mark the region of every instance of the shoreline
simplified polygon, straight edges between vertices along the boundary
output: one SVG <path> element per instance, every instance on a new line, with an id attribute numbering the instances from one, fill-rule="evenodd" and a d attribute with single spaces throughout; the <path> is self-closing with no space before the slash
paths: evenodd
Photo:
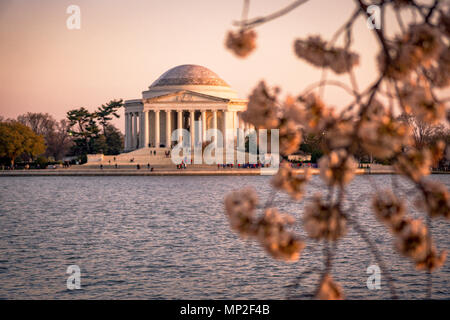
<path id="1" fill-rule="evenodd" d="M 249 176 L 270 175 L 274 174 L 277 170 L 267 171 L 261 171 L 261 169 L 236 169 L 238 168 L 208 169 L 204 168 L 180 169 L 158 168 L 153 171 L 146 169 L 110 169 L 88 168 L 78 168 L 74 169 L 71 168 L 67 169 L 41 169 L 19 170 L 10 170 L 0 171 L 0 177 L 55 176 Z M 356 169 L 355 175 L 398 174 L 392 170 L 373 170 L 370 172 L 364 169 Z M 314 175 L 319 174 L 319 169 L 314 168 L 310 171 Z M 450 174 L 450 172 L 433 172 L 430 174 Z M 303 173 L 305 169 L 297 169 L 298 173 Z"/>

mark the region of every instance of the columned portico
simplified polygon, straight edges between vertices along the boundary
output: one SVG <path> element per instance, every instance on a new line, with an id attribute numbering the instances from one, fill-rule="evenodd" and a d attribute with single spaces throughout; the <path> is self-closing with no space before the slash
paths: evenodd
<path id="1" fill-rule="evenodd" d="M 162 110 L 162 115 L 160 109 L 149 110 L 145 110 L 141 112 L 125 112 L 125 150 L 134 150 L 138 148 L 154 147 L 158 149 L 162 143 L 167 149 L 173 145 L 171 139 L 173 130 L 177 129 L 184 129 L 189 131 L 192 146 L 201 139 L 202 142 L 206 141 L 206 133 L 208 129 L 212 129 L 221 130 L 224 141 L 224 146 L 231 137 L 231 132 L 235 133 L 237 128 L 248 129 L 248 125 L 242 122 L 236 111 L 230 111 L 225 108 L 221 109 L 208 110 L 204 109 L 192 109 L 185 105 L 182 110 L 177 108 Z M 186 108 L 188 111 L 188 117 L 184 118 Z M 180 142 L 182 137 L 182 131 L 180 130 L 179 135 Z M 221 122 L 219 127 L 219 113 Z M 184 127 L 186 122 L 188 127 Z"/>
<path id="2" fill-rule="evenodd" d="M 211 71 L 201 66 L 189 65 L 181 65 L 166 72 L 151 85 L 148 90 L 143 92 L 142 99 L 125 100 L 125 151 L 133 151 L 139 148 L 169 148 L 175 143 L 171 141 L 173 130 L 178 129 L 188 129 L 192 146 L 199 141 L 206 141 L 206 134 L 208 129 L 220 130 L 226 142 L 226 129 L 233 130 L 242 125 L 238 113 L 246 109 L 247 100 L 237 99 L 237 94 L 221 79 Z M 179 130 L 179 142 L 183 135 Z"/>

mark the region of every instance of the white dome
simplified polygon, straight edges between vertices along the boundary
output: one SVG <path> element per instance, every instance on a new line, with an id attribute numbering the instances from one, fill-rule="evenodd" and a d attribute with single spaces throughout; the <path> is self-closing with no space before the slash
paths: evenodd
<path id="1" fill-rule="evenodd" d="M 237 93 L 231 89 L 229 85 L 215 73 L 205 67 L 197 65 L 180 65 L 169 70 L 162 74 L 157 80 L 153 82 L 148 91 L 143 92 L 143 98 L 145 99 L 167 94 L 173 92 L 186 90 L 200 93 L 223 98 L 237 98 Z"/>
<path id="2" fill-rule="evenodd" d="M 149 88 L 156 87 L 166 86 L 181 85 L 203 85 L 222 86 L 229 87 L 229 85 L 216 74 L 210 70 L 202 66 L 196 65 L 180 65 L 169 70 L 162 74 Z"/>

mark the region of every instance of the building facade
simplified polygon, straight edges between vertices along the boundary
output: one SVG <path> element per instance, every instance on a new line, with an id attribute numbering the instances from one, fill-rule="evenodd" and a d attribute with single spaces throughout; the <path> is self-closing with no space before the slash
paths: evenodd
<path id="1" fill-rule="evenodd" d="M 189 132 L 191 144 L 201 141 L 205 141 L 207 129 L 217 129 L 224 133 L 226 129 L 233 129 L 240 128 L 246 130 L 251 128 L 240 119 L 240 113 L 246 109 L 247 100 L 238 98 L 236 93 L 225 81 L 218 77 L 215 73 L 204 67 L 196 65 L 182 65 L 173 68 L 161 75 L 147 90 L 142 93 L 142 99 L 125 100 L 125 151 L 127 152 L 143 148 L 170 148 L 178 142 L 172 140 L 172 132 L 177 129 L 184 129 Z"/>

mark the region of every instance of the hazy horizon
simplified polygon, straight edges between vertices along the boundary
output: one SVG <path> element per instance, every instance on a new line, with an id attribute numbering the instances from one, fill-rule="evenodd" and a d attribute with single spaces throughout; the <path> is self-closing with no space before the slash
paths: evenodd
<path id="1" fill-rule="evenodd" d="M 0 115 L 6 118 L 14 118 L 26 112 L 48 112 L 58 119 L 64 118 L 68 110 L 84 106 L 91 111 L 112 99 L 130 99 L 141 98 L 141 92 L 147 89 L 162 73 L 175 66 L 183 64 L 196 64 L 205 66 L 215 72 L 235 89 L 241 98 L 245 98 L 262 78 L 269 84 L 281 86 L 283 96 L 287 94 L 297 95 L 310 84 L 320 80 L 320 71 L 295 57 L 293 50 L 293 41 L 297 38 L 319 33 L 325 39 L 330 39 L 333 34 L 350 16 L 354 7 L 354 1 L 311 0 L 282 18 L 256 28 L 258 49 L 247 59 L 238 59 L 224 47 L 224 39 L 227 31 L 232 29 L 232 22 L 241 17 L 242 0 L 236 0 L 223 2 L 202 0 L 190 1 L 145 1 L 141 0 L 121 1 L 98 0 L 94 2 L 85 0 L 72 1 L 42 1 L 9 0 L 0 2 L 0 42 L 2 46 L 2 58 L 0 62 L 1 100 Z M 362 89 L 375 79 L 377 69 L 374 58 L 378 51 L 373 32 L 366 27 L 364 18 L 359 18 L 355 25 L 354 48 L 361 56 L 360 65 L 354 70 Z M 249 16 L 254 17 L 268 14 L 289 4 L 292 0 L 277 1 L 251 1 Z M 325 100 L 339 108 L 350 101 L 349 95 L 340 88 L 327 88 Z M 66 26 L 67 15 L 66 10 L 73 3 L 81 8 L 81 30 L 69 30 Z M 347 76 L 337 76 L 330 73 L 328 77 L 348 82 Z M 122 118 L 113 121 L 123 132 L 124 126 Z M 386 17 L 387 24 L 393 19 Z"/>

